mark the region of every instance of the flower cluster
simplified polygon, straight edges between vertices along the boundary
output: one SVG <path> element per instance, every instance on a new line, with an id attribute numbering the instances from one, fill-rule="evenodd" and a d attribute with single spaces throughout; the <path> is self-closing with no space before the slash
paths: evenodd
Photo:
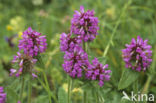
<path id="1" fill-rule="evenodd" d="M 31 73 L 33 77 L 37 77 L 33 72 L 32 70 L 34 69 L 32 69 L 37 60 L 38 59 L 34 59 L 30 56 L 27 56 L 23 54 L 22 54 L 19 52 L 17 52 L 17 56 L 14 56 L 13 61 L 12 59 L 12 63 L 17 63 L 19 67 L 19 68 L 18 72 L 17 70 L 12 68 L 11 70 L 10 68 L 10 73 L 11 71 L 10 76 L 16 75 L 14 76 L 18 77 L 22 74 L 29 73 Z"/>
<path id="2" fill-rule="evenodd" d="M 3 87 L 0 86 L 0 103 L 5 103 L 6 101 L 6 93 L 4 93 Z"/>
<path id="3" fill-rule="evenodd" d="M 108 69 L 108 64 L 104 65 L 99 63 L 98 59 L 96 57 L 93 61 L 92 59 L 92 65 L 91 65 L 89 69 L 88 67 L 87 73 L 86 71 L 86 75 L 85 73 L 87 79 L 95 80 L 99 80 L 99 85 L 102 86 L 104 85 L 104 81 L 109 81 L 110 80 L 110 76 L 111 70 L 106 70 L 107 67 Z"/>
<path id="4" fill-rule="evenodd" d="M 83 49 L 81 47 L 77 46 L 76 46 L 73 51 L 74 52 L 66 52 L 66 54 L 64 56 L 64 62 L 63 67 L 66 72 L 72 77 L 76 77 L 77 76 L 78 78 L 82 77 L 82 73 L 84 68 L 85 70 L 87 66 L 88 67 L 89 64 L 87 52 L 86 54 Z"/>
<path id="5" fill-rule="evenodd" d="M 22 38 L 19 42 L 19 50 L 23 50 L 25 54 L 32 56 L 37 56 L 39 52 L 40 53 L 41 53 L 45 51 L 47 47 L 46 39 L 44 38 L 47 36 L 41 36 L 41 33 L 37 32 L 30 27 L 29 26 L 28 30 L 24 31 L 22 37 Z"/>
<path id="6" fill-rule="evenodd" d="M 93 11 L 88 10 L 86 13 L 81 5 L 80 9 L 80 12 L 76 11 L 75 12 L 74 16 L 71 22 L 71 30 L 69 34 L 62 33 L 60 39 L 60 45 L 61 51 L 65 53 L 64 58 L 64 62 L 62 66 L 63 66 L 65 72 L 69 75 L 74 78 L 78 78 L 85 77 L 86 79 L 93 80 L 98 80 L 100 86 L 103 86 L 104 82 L 104 81 L 108 81 L 110 78 L 110 70 L 106 70 L 107 66 L 108 68 L 108 64 L 107 64 L 104 66 L 97 61 L 99 60 L 95 59 L 93 60 L 92 64 L 89 62 L 88 55 L 83 49 L 82 44 L 83 43 L 90 41 L 91 41 L 96 38 L 98 27 L 98 18 L 96 17 L 94 17 L 94 11 L 92 10 Z M 74 34 L 76 35 L 72 35 L 72 33 Z"/>
<path id="7" fill-rule="evenodd" d="M 79 11 L 75 11 L 75 15 L 74 13 L 73 18 L 71 21 L 71 30 L 74 34 L 79 35 L 80 35 L 82 39 L 86 42 L 89 41 L 93 41 L 91 40 L 95 39 L 96 35 L 98 34 L 97 32 L 99 28 L 98 25 L 98 18 L 94 16 L 94 10 L 89 11 L 91 10 L 89 10 L 85 12 L 84 9 L 84 7 L 82 6 L 80 6 L 80 13 Z"/>
<path id="8" fill-rule="evenodd" d="M 130 45 L 126 44 L 126 49 L 124 49 L 122 50 L 123 56 L 122 54 L 125 64 L 126 62 L 126 68 L 130 68 L 137 71 L 146 71 L 147 67 L 148 68 L 152 61 L 151 57 L 152 55 L 151 46 L 147 44 L 148 40 L 143 40 L 139 35 L 137 38 L 137 40 L 136 40 L 133 38 Z"/>
<path id="9" fill-rule="evenodd" d="M 71 34 L 72 33 L 67 34 L 63 33 L 61 35 L 60 41 L 61 39 L 60 47 L 61 45 L 61 51 L 65 52 L 66 51 L 73 52 L 75 46 L 77 46 L 82 43 L 82 41 L 80 37 L 79 36 L 77 37 L 73 37 L 72 39 Z"/>
<path id="10" fill-rule="evenodd" d="M 18 52 L 17 51 L 17 55 L 13 57 L 12 63 L 17 63 L 19 68 L 18 70 L 16 69 L 11 68 L 10 71 L 10 76 L 14 76 L 18 77 L 23 74 L 30 73 L 33 77 L 37 77 L 37 75 L 33 72 L 35 72 L 33 68 L 35 63 L 36 63 L 37 59 L 35 59 L 35 55 L 36 56 L 40 53 L 44 52 L 47 47 L 46 48 L 47 44 L 46 41 L 45 36 L 41 36 L 41 33 L 37 32 L 36 31 L 31 29 L 31 27 L 29 27 L 28 30 L 24 31 L 22 37 L 22 38 L 23 39 L 19 40 L 19 44 L 18 46 L 20 51 L 23 50 L 23 52 L 22 53 Z"/>

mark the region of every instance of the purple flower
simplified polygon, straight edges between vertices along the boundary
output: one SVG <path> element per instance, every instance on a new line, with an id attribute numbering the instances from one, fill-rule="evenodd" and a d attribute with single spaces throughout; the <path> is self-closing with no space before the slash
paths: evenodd
<path id="1" fill-rule="evenodd" d="M 84 7 L 82 6 L 80 6 L 80 13 L 79 11 L 75 11 L 75 15 L 74 13 L 73 18 L 71 21 L 71 30 L 74 34 L 79 35 L 80 35 L 82 39 L 86 42 L 88 41 L 92 41 L 96 36 L 98 34 L 97 32 L 99 28 L 98 25 L 98 18 L 94 16 L 94 10 L 89 11 L 91 10 L 89 10 L 85 12 L 84 9 Z"/>
<path id="2" fill-rule="evenodd" d="M 22 54 L 18 52 L 17 51 L 17 56 L 14 56 L 13 61 L 12 59 L 12 63 L 17 63 L 19 68 L 18 70 L 11 68 L 10 71 L 10 76 L 14 76 L 14 74 L 17 78 L 18 77 L 23 74 L 27 73 L 31 73 L 33 77 L 37 77 L 33 72 L 33 67 L 37 60 L 32 58 L 33 57 L 23 54 Z"/>
<path id="3" fill-rule="evenodd" d="M 82 42 L 81 38 L 79 36 L 75 37 L 72 38 L 71 35 L 71 33 L 68 34 L 62 33 L 61 36 L 60 40 L 62 41 L 60 43 L 61 51 L 66 52 L 66 51 L 71 52 L 73 52 L 75 46 L 77 46 L 81 44 Z"/>
<path id="4" fill-rule="evenodd" d="M 17 103 L 21 103 L 19 100 Z"/>
<path id="5" fill-rule="evenodd" d="M 92 80 L 98 80 L 99 81 L 99 85 L 102 87 L 104 85 L 104 81 L 109 81 L 110 80 L 110 76 L 111 70 L 106 70 L 107 67 L 108 69 L 108 64 L 104 65 L 104 66 L 101 64 L 99 62 L 97 58 L 96 57 L 93 61 L 92 59 L 92 64 L 88 69 L 85 75 L 86 75 L 86 78 Z"/>
<path id="6" fill-rule="evenodd" d="M 126 68 L 132 68 L 133 70 L 140 71 L 146 71 L 147 67 L 148 68 L 152 61 L 151 57 L 152 55 L 151 46 L 147 44 L 148 40 L 144 40 L 143 42 L 143 40 L 139 35 L 137 38 L 137 40 L 136 40 L 133 38 L 130 45 L 126 44 L 125 47 L 126 45 L 126 49 L 123 49 L 122 52 L 123 59 L 126 64 Z"/>
<path id="7" fill-rule="evenodd" d="M 88 70 L 86 69 L 89 64 L 87 52 L 86 54 L 83 49 L 81 47 L 77 46 L 76 46 L 73 51 L 74 52 L 65 52 L 64 58 L 64 62 L 63 67 L 66 73 L 67 73 L 72 77 L 74 78 L 77 77 L 79 78 L 82 77 L 82 73 L 84 70 Z"/>
<path id="8" fill-rule="evenodd" d="M 23 50 L 25 54 L 32 56 L 37 56 L 39 52 L 40 53 L 41 53 L 45 51 L 47 47 L 46 39 L 45 37 L 47 36 L 41 36 L 41 33 L 37 32 L 30 27 L 29 26 L 28 30 L 24 31 L 22 37 L 21 41 L 20 39 L 19 42 L 19 50 Z"/>
<path id="9" fill-rule="evenodd" d="M 6 101 L 6 93 L 4 93 L 3 87 L 0 86 L 0 103 L 5 103 Z"/>

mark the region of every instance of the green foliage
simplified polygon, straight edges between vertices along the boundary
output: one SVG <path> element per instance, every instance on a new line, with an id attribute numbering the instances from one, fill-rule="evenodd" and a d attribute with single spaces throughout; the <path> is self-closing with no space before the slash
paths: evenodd
<path id="1" fill-rule="evenodd" d="M 67 103 L 68 99 L 67 101 L 67 94 L 63 88 L 61 86 L 58 91 L 58 103 Z"/>
<path id="2" fill-rule="evenodd" d="M 75 88 L 79 88 L 87 91 L 87 99 L 88 103 L 95 103 L 99 101 L 99 103 L 130 103 L 130 101 L 120 99 L 123 97 L 122 91 L 124 90 L 128 92 L 132 91 L 137 90 L 141 92 L 151 93 L 156 95 L 156 87 L 155 89 L 156 81 L 156 59 L 156 16 L 155 12 L 156 8 L 156 0 L 95 0 L 97 1 L 91 0 L 0 0 L 0 43 L 1 41 L 0 50 L 0 86 L 4 87 L 7 94 L 7 103 L 16 103 L 19 98 L 21 85 L 21 81 L 18 79 L 9 77 L 10 62 L 18 50 L 18 40 L 21 39 L 20 36 L 21 32 L 28 28 L 29 26 L 45 35 L 47 39 L 48 47 L 45 53 L 39 56 L 37 64 L 34 68 L 38 71 L 39 78 L 32 80 L 32 103 L 47 103 L 51 100 L 52 103 L 65 103 L 67 100 L 67 94 L 62 85 L 68 82 L 67 76 L 62 67 L 63 59 L 63 54 L 60 50 L 60 43 L 59 39 L 62 32 L 68 33 L 70 28 L 70 23 L 74 10 L 79 10 L 80 5 L 84 6 L 86 11 L 88 9 L 95 9 L 95 14 L 99 19 L 99 34 L 94 41 L 88 44 L 87 52 L 88 52 L 90 60 L 97 57 L 101 63 L 105 64 L 105 63 L 109 64 L 109 69 L 112 69 L 111 80 L 103 85 L 105 86 L 101 88 L 98 86 L 98 82 L 81 81 L 77 79 L 72 79 L 73 82 L 71 86 L 71 103 L 82 103 L 83 99 L 83 93 L 72 92 Z M 149 39 L 148 43 L 152 45 L 153 55 L 153 62 L 147 72 L 142 73 L 135 72 L 130 69 L 125 69 L 125 64 L 122 59 L 121 49 L 125 48 L 125 44 L 130 43 L 130 39 L 138 37 L 136 36 L 139 35 L 144 39 Z M 23 95 L 23 103 L 26 103 L 28 95 L 27 94 L 27 76 Z M 8 42 L 4 39 L 7 37 L 14 37 L 11 41 L 16 46 L 13 48 L 10 47 Z M 135 88 L 137 81 L 139 83 L 138 88 Z"/>
<path id="3" fill-rule="evenodd" d="M 139 76 L 139 73 L 134 71 L 130 69 L 127 69 L 125 68 L 121 78 L 118 85 L 118 89 L 120 90 L 121 89 L 125 89 L 126 88 L 131 84 L 137 80 Z"/>
<path id="4" fill-rule="evenodd" d="M 15 90 L 9 87 L 6 88 L 7 96 L 7 103 L 17 103 L 18 99 L 18 95 Z"/>

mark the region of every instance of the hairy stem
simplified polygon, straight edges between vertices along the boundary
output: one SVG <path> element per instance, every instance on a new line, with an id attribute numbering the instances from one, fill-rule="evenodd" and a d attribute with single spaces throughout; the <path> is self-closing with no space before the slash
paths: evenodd
<path id="1" fill-rule="evenodd" d="M 28 103 L 31 103 L 31 97 L 32 89 L 31 80 L 29 80 L 28 83 Z"/>
<path id="2" fill-rule="evenodd" d="M 22 83 L 20 93 L 20 99 L 21 103 L 23 102 L 23 97 L 24 85 L 25 80 L 23 76 L 22 78 Z"/>
<path id="3" fill-rule="evenodd" d="M 70 98 L 71 94 L 71 79 L 72 78 L 68 77 L 68 103 L 70 103 L 70 102 L 71 96 Z"/>
<path id="4" fill-rule="evenodd" d="M 43 73 L 44 79 L 46 86 L 46 87 L 48 90 L 49 102 L 50 103 L 52 103 L 51 98 L 50 90 L 51 92 L 49 85 L 46 74 L 45 73 L 44 71 Z"/>
<path id="5" fill-rule="evenodd" d="M 84 89 L 83 98 L 83 103 L 87 103 L 87 93 Z"/>

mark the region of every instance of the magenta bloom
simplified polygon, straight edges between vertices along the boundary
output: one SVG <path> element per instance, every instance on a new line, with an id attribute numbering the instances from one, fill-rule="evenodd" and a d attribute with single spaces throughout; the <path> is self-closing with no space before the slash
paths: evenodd
<path id="1" fill-rule="evenodd" d="M 77 77 L 79 78 L 83 76 L 82 75 L 83 70 L 87 70 L 86 69 L 89 64 L 87 52 L 86 54 L 83 49 L 81 47 L 77 46 L 78 47 L 75 47 L 73 52 L 65 52 L 64 58 L 64 62 L 63 67 L 66 73 L 67 73 L 72 77 L 74 78 Z"/>
<path id="2" fill-rule="evenodd" d="M 72 39 L 71 34 L 71 33 L 68 34 L 62 33 L 61 36 L 60 40 L 62 41 L 60 43 L 61 51 L 66 52 L 66 51 L 71 52 L 73 52 L 75 46 L 77 46 L 81 44 L 82 42 L 81 38 L 77 36 L 78 37 L 73 37 Z"/>
<path id="3" fill-rule="evenodd" d="M 32 56 L 37 56 L 39 52 L 40 53 L 41 53 L 45 51 L 47 47 L 46 39 L 45 37 L 47 36 L 41 36 L 41 33 L 37 32 L 30 27 L 29 26 L 28 30 L 24 31 L 22 37 L 21 41 L 20 39 L 19 42 L 19 50 L 23 50 L 25 54 Z"/>
<path id="4" fill-rule="evenodd" d="M 0 103 L 5 103 L 6 101 L 6 93 L 4 93 L 3 87 L 0 86 Z"/>
<path id="5" fill-rule="evenodd" d="M 35 64 L 37 60 L 32 58 L 31 56 L 24 55 L 18 52 L 17 51 L 17 56 L 14 56 L 13 61 L 12 59 L 12 63 L 17 63 L 19 68 L 18 70 L 12 68 L 11 70 L 10 68 L 10 73 L 11 71 L 10 76 L 14 76 L 14 74 L 17 78 L 18 77 L 23 74 L 28 73 L 32 73 L 30 74 L 34 77 L 38 77 L 33 73 L 34 71 L 33 70 L 34 64 Z"/>
<path id="6" fill-rule="evenodd" d="M 139 35 L 137 38 L 137 40 L 136 40 L 133 38 L 130 45 L 126 44 L 126 49 L 123 49 L 122 52 L 123 59 L 126 64 L 126 68 L 132 68 L 134 70 L 139 71 L 143 70 L 141 71 L 146 71 L 147 67 L 148 68 L 152 61 L 151 57 L 152 55 L 151 46 L 147 44 L 148 40 L 144 40 L 143 42 L 143 40 Z"/>
<path id="7" fill-rule="evenodd" d="M 74 34 L 79 35 L 80 35 L 82 39 L 86 42 L 88 41 L 92 41 L 96 36 L 98 34 L 97 32 L 99 28 L 98 25 L 98 18 L 94 16 L 94 10 L 89 11 L 91 10 L 89 10 L 85 12 L 84 9 L 84 7 L 82 6 L 80 6 L 80 13 L 79 11 L 75 11 L 75 15 L 74 13 L 73 18 L 71 21 L 71 30 Z"/>
<path id="8" fill-rule="evenodd" d="M 104 85 L 104 81 L 109 81 L 110 80 L 110 76 L 111 70 L 106 70 L 107 67 L 108 69 L 108 64 L 107 64 L 103 66 L 103 64 L 100 64 L 97 58 L 96 57 L 93 61 L 92 59 L 92 64 L 88 69 L 86 73 L 86 78 L 92 80 L 98 80 L 99 81 L 99 85 L 102 87 Z"/>

